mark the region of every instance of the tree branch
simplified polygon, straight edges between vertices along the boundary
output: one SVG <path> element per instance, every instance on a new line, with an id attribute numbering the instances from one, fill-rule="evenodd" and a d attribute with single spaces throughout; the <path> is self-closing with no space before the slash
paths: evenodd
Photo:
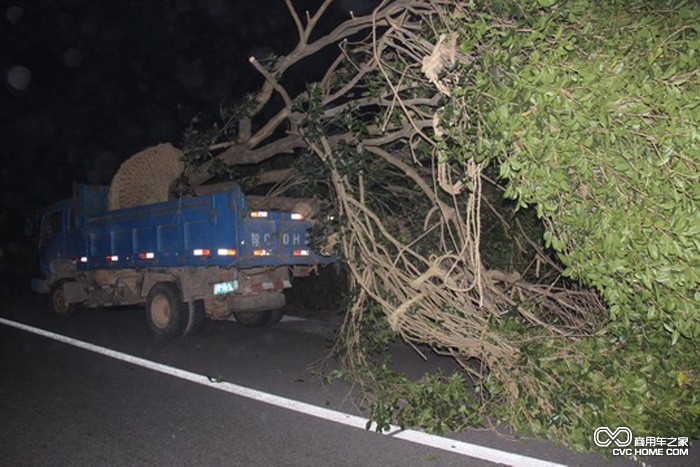
<path id="1" fill-rule="evenodd" d="M 282 87 L 274 76 L 265 69 L 255 58 L 254 56 L 249 57 L 249 61 L 256 69 L 260 73 L 264 76 L 266 80 L 282 97 L 287 107 L 291 109 L 292 105 L 292 101 L 289 95 L 286 90 Z"/>
<path id="2" fill-rule="evenodd" d="M 285 3 L 296 25 L 300 43 L 301 42 L 305 42 L 306 38 L 305 37 L 304 27 L 303 27 L 300 19 L 290 0 L 285 0 Z"/>

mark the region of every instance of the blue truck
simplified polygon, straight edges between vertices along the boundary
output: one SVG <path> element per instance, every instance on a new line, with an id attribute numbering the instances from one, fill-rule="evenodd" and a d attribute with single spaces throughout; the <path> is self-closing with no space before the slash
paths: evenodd
<path id="1" fill-rule="evenodd" d="M 247 209 L 244 193 L 235 185 L 223 192 L 118 210 L 108 210 L 108 187 L 78 184 L 72 198 L 57 203 L 44 211 L 39 224 L 39 265 L 42 277 L 31 282 L 33 290 L 49 294 L 51 307 L 57 315 L 70 316 L 77 307 L 98 307 L 128 305 L 145 305 L 147 322 L 154 334 L 164 339 L 193 335 L 200 331 L 207 317 L 220 320 L 234 316 L 238 322 L 250 327 L 273 324 L 282 319 L 285 302 L 284 289 L 291 287 L 291 278 L 308 276 L 318 266 L 332 262 L 333 258 L 315 253 L 309 246 L 309 222 L 303 213 Z"/>

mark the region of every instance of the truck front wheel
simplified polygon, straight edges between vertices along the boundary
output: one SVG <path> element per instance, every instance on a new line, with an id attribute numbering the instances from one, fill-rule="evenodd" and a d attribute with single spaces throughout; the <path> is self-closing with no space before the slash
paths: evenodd
<path id="1" fill-rule="evenodd" d="M 149 326 L 153 333 L 158 337 L 165 340 L 169 340 L 182 335 L 186 328 L 188 323 L 189 307 L 180 297 L 179 291 L 176 285 L 171 283 L 164 282 L 154 285 L 148 293 L 146 305 L 146 315 Z"/>
<path id="2" fill-rule="evenodd" d="M 206 320 L 205 305 L 204 300 L 198 299 L 188 303 L 188 317 L 187 324 L 183 332 L 183 337 L 190 337 L 199 333 L 203 328 Z"/>
<path id="3" fill-rule="evenodd" d="M 66 280 L 61 280 L 52 285 L 50 289 L 50 294 L 51 308 L 55 314 L 61 317 L 69 317 L 76 311 L 76 304 L 68 302 L 66 298 L 63 285 L 68 281 Z"/>

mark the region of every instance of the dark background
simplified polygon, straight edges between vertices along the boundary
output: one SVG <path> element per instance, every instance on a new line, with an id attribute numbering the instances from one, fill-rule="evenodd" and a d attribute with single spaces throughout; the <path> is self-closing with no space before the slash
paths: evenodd
<path id="1" fill-rule="evenodd" d="M 37 0 L 4 3 L 0 20 L 0 69 L 3 83 L 0 92 L 0 238 L 0 265 L 4 276 L 21 276 L 32 246 L 24 237 L 25 217 L 54 202 L 70 196 L 73 181 L 108 185 L 122 161 L 149 145 L 167 141 L 180 146 L 183 131 L 195 116 L 214 119 L 221 104 L 234 104 L 243 94 L 255 91 L 263 81 L 247 60 L 252 54 L 259 59 L 287 53 L 296 45 L 297 30 L 283 0 L 133 0 L 129 1 Z M 353 13 L 369 13 L 376 0 L 336 0 L 319 25 L 318 34 L 324 33 Z M 323 54 L 288 73 L 286 85 L 298 88 L 323 70 Z M 293 0 L 297 12 L 318 8 L 319 0 Z"/>

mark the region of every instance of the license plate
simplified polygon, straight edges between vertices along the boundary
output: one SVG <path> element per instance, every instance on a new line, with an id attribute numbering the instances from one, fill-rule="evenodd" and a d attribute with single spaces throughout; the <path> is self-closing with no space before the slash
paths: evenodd
<path id="1" fill-rule="evenodd" d="M 238 288 L 238 280 L 231 281 L 219 283 L 214 284 L 214 295 L 220 295 L 230 293 L 236 291 Z"/>

